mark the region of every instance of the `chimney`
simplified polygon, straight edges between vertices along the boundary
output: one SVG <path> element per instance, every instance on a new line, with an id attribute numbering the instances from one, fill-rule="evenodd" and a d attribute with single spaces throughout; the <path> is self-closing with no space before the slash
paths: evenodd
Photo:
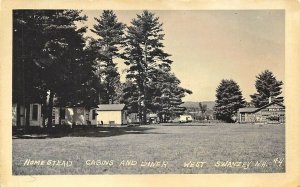
<path id="1" fill-rule="evenodd" d="M 272 103 L 273 99 L 274 98 L 270 96 L 269 99 L 269 104 Z"/>

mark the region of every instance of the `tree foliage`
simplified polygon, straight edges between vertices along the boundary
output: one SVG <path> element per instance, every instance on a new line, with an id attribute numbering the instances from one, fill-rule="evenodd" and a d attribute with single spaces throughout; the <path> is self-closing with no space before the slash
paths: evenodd
<path id="1" fill-rule="evenodd" d="M 216 93 L 216 103 L 214 109 L 215 114 L 217 119 L 222 120 L 228 122 L 233 122 L 232 116 L 236 115 L 237 112 L 239 108 L 241 108 L 245 106 L 245 101 L 240 90 L 240 88 L 236 82 L 232 80 L 225 80 L 223 79 L 218 87 L 217 86 Z"/>
<path id="2" fill-rule="evenodd" d="M 45 41 L 42 37 L 41 31 L 43 27 L 42 23 L 38 25 L 35 19 L 39 16 L 40 19 L 42 17 L 38 15 L 39 14 L 35 15 L 36 11 L 22 11 L 14 10 L 13 13 L 13 87 L 12 91 L 13 95 L 13 103 L 18 103 L 17 108 L 17 126 L 21 125 L 20 124 L 20 105 L 24 105 L 26 109 L 26 116 L 29 116 L 29 111 L 30 103 L 36 102 L 40 102 L 46 98 L 44 83 L 40 81 L 38 72 L 39 68 L 34 62 L 40 57 L 41 49 Z M 26 118 L 25 126 L 29 126 L 29 118 Z"/>
<path id="3" fill-rule="evenodd" d="M 48 121 L 48 125 L 51 126 L 52 120 L 52 114 L 54 96 L 60 105 L 85 105 L 89 102 L 93 89 L 88 88 L 93 75 L 93 69 L 88 54 L 84 52 L 85 40 L 82 35 L 86 31 L 86 27 L 77 28 L 75 21 L 86 21 L 86 16 L 80 15 L 81 11 L 73 10 L 16 10 L 14 13 L 14 47 L 13 62 L 14 84 L 13 89 L 14 101 L 19 102 L 22 100 L 27 106 L 31 103 L 41 101 L 45 107 L 47 95 L 48 95 L 48 108 L 43 110 L 44 118 L 47 112 Z M 20 94 L 24 94 L 23 98 L 20 98 Z M 24 80 L 19 80 L 21 76 Z M 24 99 L 25 95 L 29 99 Z"/>
<path id="4" fill-rule="evenodd" d="M 256 75 L 256 80 L 255 85 L 257 93 L 254 94 L 249 96 L 252 98 L 251 103 L 256 107 L 261 107 L 267 104 L 268 104 L 270 96 L 272 99 L 272 101 L 281 102 L 283 102 L 283 98 L 284 97 L 280 96 L 282 92 L 282 87 L 283 83 L 282 81 L 278 81 L 271 71 L 267 70 L 265 70 L 257 76 Z"/>
<path id="5" fill-rule="evenodd" d="M 84 37 L 87 27 L 81 27 L 76 22 L 83 22 L 88 18 L 76 10 L 14 10 L 13 16 L 13 102 L 23 104 L 29 111 L 29 104 L 35 102 L 43 104 L 43 119 L 48 118 L 48 126 L 52 126 L 52 110 L 54 105 L 63 106 L 83 106 L 89 109 L 99 103 L 101 98 L 102 103 L 114 102 L 124 102 L 132 112 L 139 112 L 141 121 L 146 122 L 146 113 L 155 112 L 162 116 L 170 116 L 182 113 L 183 109 L 180 105 L 185 94 L 191 94 L 191 91 L 180 87 L 180 81 L 171 70 L 172 61 L 169 59 L 170 55 L 164 52 L 162 23 L 159 22 L 159 18 L 149 11 L 145 11 L 132 20 L 131 26 L 127 27 L 118 20 L 114 12 L 106 9 L 99 18 L 95 18 L 96 22 L 92 30 L 99 38 L 90 38 L 89 43 Z M 121 83 L 117 65 L 114 61 L 117 58 L 123 58 L 127 67 L 126 83 Z M 29 118 L 27 118 L 27 124 L 29 124 Z"/>
<path id="6" fill-rule="evenodd" d="M 99 79 L 101 83 L 102 88 L 100 91 L 101 103 L 108 104 L 109 102 L 113 103 L 119 101 L 117 90 L 121 85 L 120 79 L 120 75 L 117 69 L 116 63 L 113 62 L 114 59 L 120 57 L 120 52 L 119 52 L 124 44 L 124 34 L 125 24 L 119 22 L 115 13 L 111 10 L 104 10 L 100 18 L 101 19 L 95 18 L 97 23 L 92 27 L 94 28 L 90 30 L 100 37 L 97 39 L 92 39 L 91 44 L 92 42 L 91 48 L 92 46 L 97 55 L 95 60 L 97 64 L 96 66 Z"/>
<path id="7" fill-rule="evenodd" d="M 180 82 L 171 72 L 171 67 L 172 61 L 169 59 L 170 55 L 163 50 L 164 46 L 163 44 L 164 36 L 162 27 L 162 23 L 159 22 L 159 18 L 149 11 L 145 10 L 134 19 L 131 22 L 131 26 L 127 27 L 126 45 L 123 57 L 125 60 L 125 64 L 128 66 L 126 78 L 130 83 L 124 91 L 128 93 L 124 94 L 130 109 L 139 113 L 140 119 L 144 124 L 146 121 L 146 116 L 147 112 L 175 111 L 175 108 L 181 103 L 181 99 L 186 91 L 190 93 L 191 92 L 178 86 Z"/>
<path id="8" fill-rule="evenodd" d="M 200 110 L 203 115 L 207 110 L 207 105 L 206 104 L 202 104 L 200 101 L 199 106 Z"/>
<path id="9" fill-rule="evenodd" d="M 165 123 L 167 119 L 176 117 L 177 116 L 184 113 L 185 109 L 184 107 L 179 106 L 183 103 L 182 98 L 187 94 L 192 94 L 192 91 L 189 90 L 181 87 L 180 84 L 181 83 L 179 79 L 175 76 L 175 74 L 168 71 L 159 69 L 157 75 L 157 80 L 155 80 L 153 92 L 152 97 L 152 106 L 149 106 L 153 109 L 151 111 L 158 113 L 161 118 Z"/>

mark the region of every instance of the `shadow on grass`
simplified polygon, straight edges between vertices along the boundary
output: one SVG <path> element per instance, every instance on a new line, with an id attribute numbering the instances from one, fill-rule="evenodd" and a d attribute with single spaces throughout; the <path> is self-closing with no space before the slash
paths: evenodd
<path id="1" fill-rule="evenodd" d="M 169 124 L 165 124 L 162 126 L 178 126 L 187 127 L 185 126 L 193 127 L 197 127 L 200 126 L 198 127 L 209 126 L 215 126 L 215 124 L 210 124 L 208 123 L 204 124 L 196 123 L 198 124 L 186 123 L 171 123 Z"/>
<path id="2" fill-rule="evenodd" d="M 42 139 L 51 138 L 72 137 L 106 137 L 123 135 L 130 134 L 163 134 L 165 133 L 150 132 L 148 131 L 156 128 L 152 127 L 148 127 L 132 126 L 130 127 L 89 127 L 79 128 L 69 129 L 71 128 L 63 129 L 56 129 L 54 128 L 50 131 L 46 129 L 41 129 L 28 132 L 23 132 L 13 133 L 13 139 Z"/>

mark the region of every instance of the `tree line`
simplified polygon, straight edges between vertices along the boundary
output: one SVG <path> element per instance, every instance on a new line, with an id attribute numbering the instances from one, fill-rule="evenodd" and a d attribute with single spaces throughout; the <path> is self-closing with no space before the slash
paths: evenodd
<path id="1" fill-rule="evenodd" d="M 259 108 L 269 103 L 269 98 L 272 98 L 272 102 L 283 102 L 284 98 L 281 96 L 283 81 L 278 81 L 272 72 L 267 69 L 256 76 L 255 86 L 257 93 L 250 95 L 251 99 L 250 103 L 247 103 L 242 95 L 239 85 L 235 81 L 231 79 L 227 80 L 228 79 L 223 79 L 219 85 L 216 90 L 216 103 L 214 108 L 214 112 L 217 119 L 222 120 L 228 122 L 234 122 L 233 116 L 237 114 L 239 108 L 248 107 L 254 107 Z"/>
<path id="2" fill-rule="evenodd" d="M 96 22 L 91 30 L 98 38 L 84 37 L 88 26 L 78 26 L 77 22 L 83 22 L 89 19 L 78 10 L 13 10 L 13 103 L 17 103 L 17 116 L 20 116 L 20 105 L 24 105 L 27 110 L 25 115 L 29 116 L 29 108 L 31 103 L 42 103 L 43 125 L 52 126 L 52 114 L 53 106 L 83 106 L 90 109 L 100 104 L 117 103 L 125 103 L 128 107 L 129 112 L 139 113 L 140 121 L 146 123 L 146 113 L 154 112 L 164 119 L 183 112 L 183 109 L 179 106 L 182 102 L 182 98 L 187 94 L 191 94 L 191 91 L 180 86 L 180 81 L 171 70 L 172 61 L 169 54 L 164 51 L 164 41 L 163 25 L 155 14 L 146 10 L 133 19 L 128 26 L 119 21 L 115 13 L 111 10 L 103 10 L 99 17 L 94 18 Z M 126 65 L 126 81 L 122 84 L 115 59 L 122 59 Z M 27 117 L 25 125 L 29 125 L 29 118 Z"/>

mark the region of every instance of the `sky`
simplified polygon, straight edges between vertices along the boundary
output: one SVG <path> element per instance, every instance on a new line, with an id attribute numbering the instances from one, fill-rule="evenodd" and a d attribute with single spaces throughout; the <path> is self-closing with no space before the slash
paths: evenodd
<path id="1" fill-rule="evenodd" d="M 163 42 L 165 46 L 164 51 L 172 55 L 171 60 L 173 59 L 172 70 L 181 82 L 182 87 L 192 90 L 193 94 L 187 96 L 182 100 L 187 101 L 212 101 L 216 100 L 216 90 L 222 79 L 232 79 L 237 82 L 246 101 L 250 101 L 250 95 L 256 93 L 255 84 L 256 76 L 266 69 L 272 71 L 277 79 L 284 82 L 285 52 L 285 23 L 284 10 L 154 10 L 156 11 L 149 10 L 156 15 L 163 24 L 163 30 L 165 37 Z M 137 14 L 141 14 L 142 10 L 116 10 L 115 12 L 119 20 L 129 26 L 131 21 Z M 103 10 L 84 10 L 83 14 L 88 15 L 88 20 L 84 23 L 90 30 L 95 23 L 94 17 L 99 17 Z M 126 67 L 122 59 L 116 61 L 120 74 Z M 88 31 L 85 36 L 95 36 L 92 32 Z M 125 76 L 123 73 L 122 79 L 123 81 Z"/>

